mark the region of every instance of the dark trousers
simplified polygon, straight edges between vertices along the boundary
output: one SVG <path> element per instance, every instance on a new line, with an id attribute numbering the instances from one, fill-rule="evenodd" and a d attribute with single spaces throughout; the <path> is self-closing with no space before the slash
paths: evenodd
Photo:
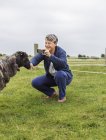
<path id="1" fill-rule="evenodd" d="M 67 72 L 61 71 L 57 71 L 54 77 L 50 76 L 48 76 L 44 75 L 36 78 L 32 80 L 32 86 L 38 90 L 42 92 L 48 96 L 50 96 L 55 92 L 54 88 L 51 88 L 57 86 L 58 86 L 59 92 L 59 99 L 61 99 L 65 97 L 66 93 L 66 85 L 70 84 L 72 80 L 72 76 L 73 78 L 72 74 L 71 74 Z"/>

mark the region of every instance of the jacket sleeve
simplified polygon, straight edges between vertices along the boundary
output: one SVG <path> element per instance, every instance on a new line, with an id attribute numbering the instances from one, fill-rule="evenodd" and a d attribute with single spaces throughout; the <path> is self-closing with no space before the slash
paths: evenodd
<path id="1" fill-rule="evenodd" d="M 37 55 L 33 57 L 30 61 L 30 62 L 35 66 L 40 63 L 43 59 L 44 56 L 41 54 L 37 54 Z"/>
<path id="2" fill-rule="evenodd" d="M 62 69 L 66 67 L 67 63 L 66 53 L 67 52 L 63 51 L 60 53 L 59 54 L 57 58 L 55 55 L 51 55 L 50 58 L 50 60 L 53 64 L 55 68 L 57 68 Z"/>

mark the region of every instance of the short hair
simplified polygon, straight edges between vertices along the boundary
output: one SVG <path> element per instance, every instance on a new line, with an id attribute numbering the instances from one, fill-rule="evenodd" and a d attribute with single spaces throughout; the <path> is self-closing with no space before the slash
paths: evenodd
<path id="1" fill-rule="evenodd" d="M 49 41 L 51 41 L 55 43 L 56 45 L 58 41 L 58 40 L 57 36 L 53 34 L 48 34 L 45 38 Z"/>

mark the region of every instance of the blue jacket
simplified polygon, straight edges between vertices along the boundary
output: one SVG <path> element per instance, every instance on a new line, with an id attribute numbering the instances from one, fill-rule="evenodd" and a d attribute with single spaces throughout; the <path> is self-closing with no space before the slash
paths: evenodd
<path id="1" fill-rule="evenodd" d="M 46 56 L 42 54 L 38 54 L 32 58 L 31 63 L 35 66 L 41 62 L 43 59 L 44 61 L 44 67 L 47 75 L 50 75 L 49 70 L 50 62 L 52 62 L 55 69 L 56 70 L 58 71 L 61 70 L 65 71 L 72 75 L 71 70 L 69 70 L 69 67 L 67 63 L 67 58 L 66 53 L 61 47 L 57 46 L 56 47 L 54 55 L 52 55 L 49 57 Z"/>

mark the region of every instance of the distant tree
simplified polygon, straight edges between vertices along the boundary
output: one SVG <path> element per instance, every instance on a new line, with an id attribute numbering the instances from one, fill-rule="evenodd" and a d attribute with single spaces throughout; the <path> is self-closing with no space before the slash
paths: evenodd
<path id="1" fill-rule="evenodd" d="M 105 54 L 101 54 L 101 58 L 104 58 L 105 56 Z"/>
<path id="2" fill-rule="evenodd" d="M 78 58 L 81 58 L 83 56 L 80 54 L 78 54 Z"/>
<path id="3" fill-rule="evenodd" d="M 83 58 L 86 58 L 86 55 L 82 55 Z"/>
<path id="4" fill-rule="evenodd" d="M 2 56 L 1 52 L 0 55 L 1 56 Z"/>
<path id="5" fill-rule="evenodd" d="M 70 58 L 70 55 L 67 55 L 67 58 Z"/>
<path id="6" fill-rule="evenodd" d="M 79 58 L 84 59 L 88 58 L 86 57 L 88 56 L 79 54 L 78 57 Z"/>
<path id="7" fill-rule="evenodd" d="M 85 57 L 88 59 L 91 57 L 87 56 Z"/>
<path id="8" fill-rule="evenodd" d="M 91 59 L 99 59 L 99 57 L 93 56 L 91 56 Z"/>

